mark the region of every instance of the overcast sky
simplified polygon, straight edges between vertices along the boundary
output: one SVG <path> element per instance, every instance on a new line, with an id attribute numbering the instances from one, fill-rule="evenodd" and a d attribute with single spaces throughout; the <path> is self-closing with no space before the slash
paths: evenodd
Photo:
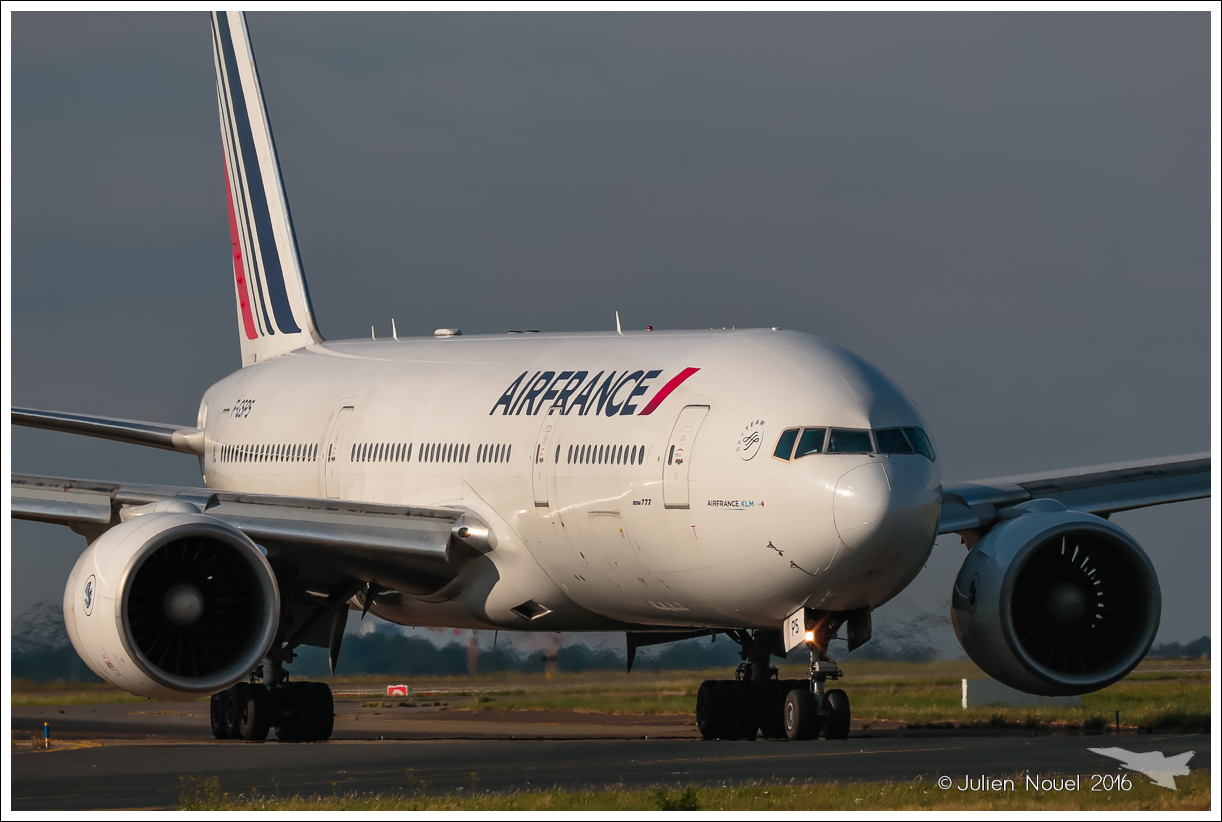
<path id="1" fill-rule="evenodd" d="M 948 482 L 1210 449 L 1210 35 L 1208 14 L 250 14 L 249 23 L 319 324 L 328 339 L 388 332 L 394 316 L 401 335 L 454 326 L 469 332 L 610 329 L 618 309 L 627 327 L 781 326 L 827 336 L 864 356 L 900 385 L 925 414 Z M 240 364 L 208 15 L 196 14 L 12 14 L 11 388 L 13 404 L 192 424 L 201 392 Z M 1162 642 L 1210 632 L 1210 503 L 1197 501 L 1115 516 L 1149 551 L 1163 583 Z M 185 455 L 13 428 L 12 471 L 198 485 L 197 461 Z M 8 606 L 17 614 L 39 600 L 57 600 L 84 541 L 62 528 L 15 522 Z M 876 616 L 876 625 L 924 611 L 944 615 L 963 547 L 944 537 L 918 582 Z"/>

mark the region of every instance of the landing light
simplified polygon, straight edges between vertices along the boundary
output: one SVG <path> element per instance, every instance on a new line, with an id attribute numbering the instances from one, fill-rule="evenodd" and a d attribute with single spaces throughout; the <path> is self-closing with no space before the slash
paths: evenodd
<path id="1" fill-rule="evenodd" d="M 806 631 L 804 635 L 804 640 L 807 642 L 813 642 L 815 637 L 814 631 Z"/>

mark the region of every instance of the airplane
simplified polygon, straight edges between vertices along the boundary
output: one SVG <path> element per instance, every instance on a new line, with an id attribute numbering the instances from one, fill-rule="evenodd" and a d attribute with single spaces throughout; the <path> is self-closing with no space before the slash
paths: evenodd
<path id="1" fill-rule="evenodd" d="M 1120 761 L 1126 769 L 1137 771 L 1149 776 L 1155 785 L 1173 790 L 1178 790 L 1174 776 L 1186 776 L 1190 774 L 1190 769 L 1187 763 L 1196 752 L 1190 751 L 1168 757 L 1162 751 L 1136 752 L 1116 747 L 1104 747 L 1087 749 L 1091 752 Z"/>
<path id="2" fill-rule="evenodd" d="M 186 487 L 24 475 L 11 477 L 12 517 L 65 525 L 89 541 L 64 587 L 64 618 L 73 647 L 97 676 L 133 694 L 160 699 L 211 697 L 211 729 L 216 738 L 326 740 L 333 732 L 333 699 L 327 684 L 290 679 L 289 668 L 300 646 L 324 647 L 335 670 L 350 608 L 402 625 L 513 631 L 625 633 L 630 667 L 639 647 L 720 634 L 739 644 L 742 663 L 731 678 L 703 682 L 697 695 L 696 722 L 704 738 L 845 738 L 852 710 L 829 644 L 843 632 L 849 652 L 871 640 L 871 612 L 900 593 L 921 571 L 939 534 L 960 534 L 968 550 L 949 603 L 955 632 L 966 653 L 991 677 L 1032 694 L 1090 693 L 1125 677 L 1145 655 L 1158 631 L 1162 594 L 1150 559 L 1135 539 L 1107 518 L 1116 512 L 1210 496 L 1210 452 L 949 484 L 920 413 L 889 379 L 859 356 L 826 340 L 781 328 L 482 334 L 440 328 L 430 337 L 328 341 L 319 334 L 244 14 L 213 13 L 212 40 L 228 202 L 234 296 L 242 367 L 205 391 L 193 426 L 13 407 L 11 423 L 179 452 L 198 458 L 203 486 Z M 811 659 L 806 679 L 780 680 L 771 660 L 803 646 Z"/>

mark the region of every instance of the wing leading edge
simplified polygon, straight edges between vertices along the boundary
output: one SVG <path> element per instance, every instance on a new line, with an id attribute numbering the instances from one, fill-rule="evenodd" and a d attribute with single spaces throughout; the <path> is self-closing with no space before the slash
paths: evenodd
<path id="1" fill-rule="evenodd" d="M 194 427 L 63 412 L 21 408 L 13 408 L 11 412 L 11 423 L 16 425 L 107 439 L 201 456 L 204 452 L 204 431 Z"/>
<path id="2" fill-rule="evenodd" d="M 1207 498 L 1211 495 L 1211 452 L 1193 454 L 1092 466 L 945 485 L 943 490 L 939 534 L 943 534 L 987 528 L 998 519 L 998 510 L 1033 499 L 1053 499 L 1072 509 L 1106 517 L 1117 512 L 1161 504 Z"/>
<path id="3" fill-rule="evenodd" d="M 91 540 L 110 527 L 137 516 L 164 511 L 205 513 L 236 527 L 267 550 L 269 559 L 286 558 L 316 566 L 323 578 L 339 575 L 395 587 L 410 593 L 432 593 L 454 579 L 465 561 L 492 549 L 486 527 L 470 513 L 457 508 L 438 508 L 368 504 L 321 499 L 235 493 L 203 488 L 118 483 L 14 474 L 11 480 L 12 518 L 67 525 Z"/>

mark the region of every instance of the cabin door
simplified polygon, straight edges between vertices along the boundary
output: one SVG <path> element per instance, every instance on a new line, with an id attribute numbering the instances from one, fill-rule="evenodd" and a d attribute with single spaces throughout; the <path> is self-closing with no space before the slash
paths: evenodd
<path id="1" fill-rule="evenodd" d="M 544 419 L 537 437 L 536 447 L 533 454 L 532 479 L 535 507 L 549 507 L 549 479 L 554 478 L 559 455 L 558 448 L 558 436 L 559 420 L 549 417 Z"/>
<path id="2" fill-rule="evenodd" d="M 675 424 L 663 458 L 663 494 L 665 508 L 689 508 L 688 478 L 695 440 L 699 429 L 709 410 L 709 406 L 686 406 L 681 412 Z"/>
<path id="3" fill-rule="evenodd" d="M 339 482 L 339 474 L 345 430 L 354 408 L 350 405 L 341 408 L 333 424 L 330 435 L 325 445 L 325 459 L 324 463 L 325 485 L 328 498 L 338 498 L 340 493 Z"/>

